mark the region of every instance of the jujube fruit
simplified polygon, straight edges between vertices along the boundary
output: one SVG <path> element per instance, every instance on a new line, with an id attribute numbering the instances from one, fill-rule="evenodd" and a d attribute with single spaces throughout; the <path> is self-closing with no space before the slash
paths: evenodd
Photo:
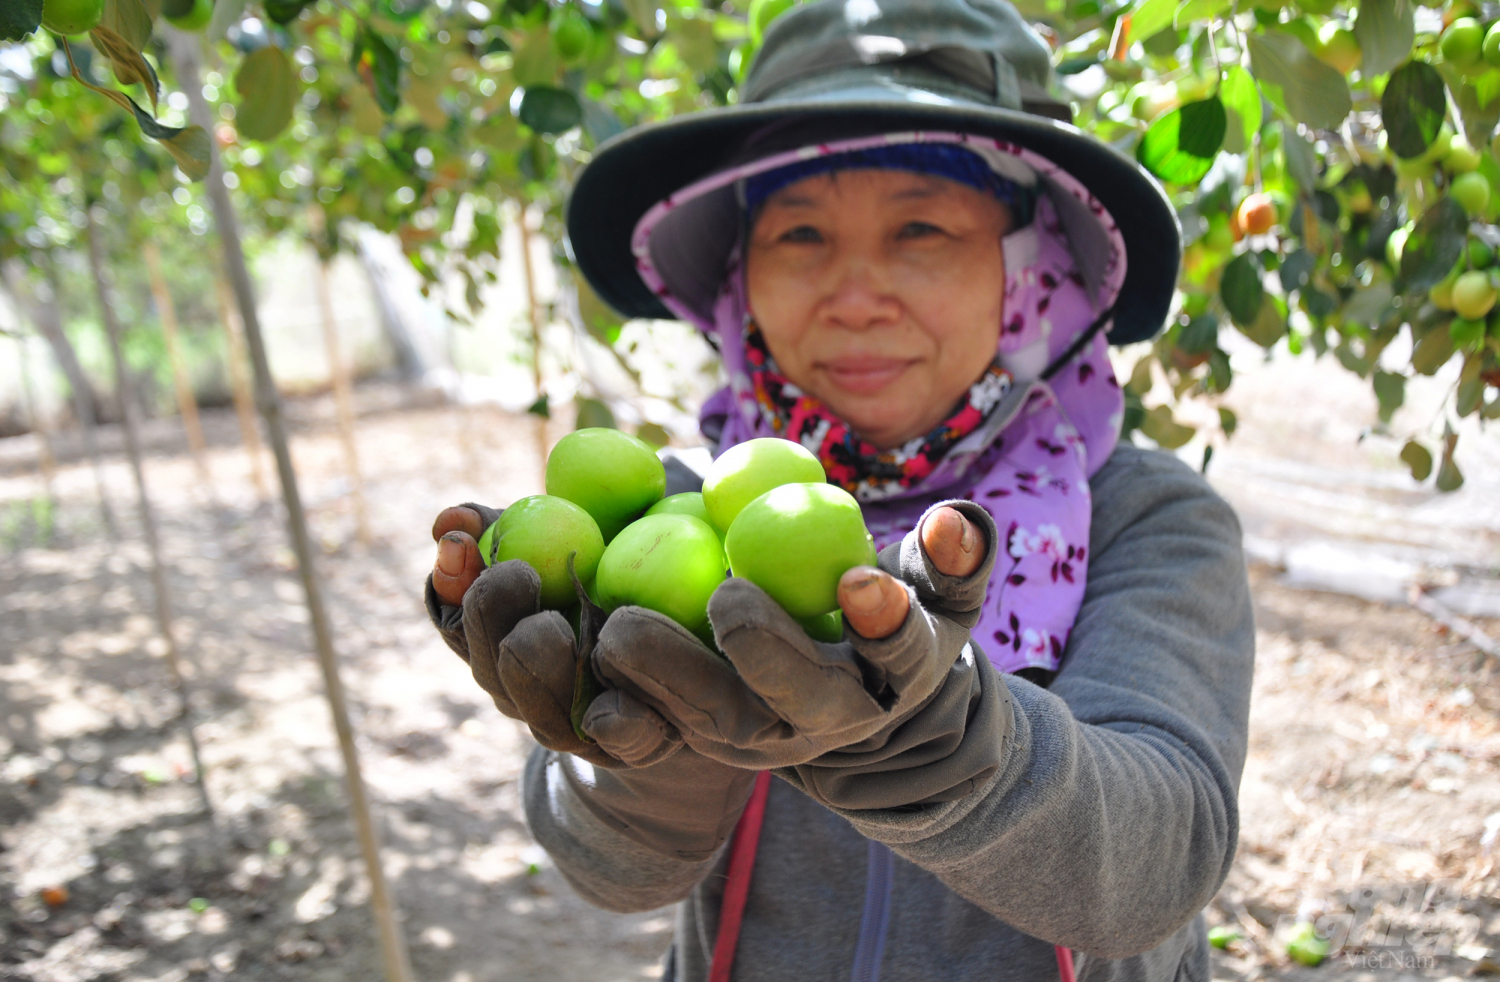
<path id="1" fill-rule="evenodd" d="M 726 577 L 725 551 L 716 533 L 706 522 L 686 514 L 667 514 L 648 515 L 627 526 L 608 546 L 598 564 L 595 585 L 600 605 L 609 613 L 625 605 L 641 606 L 662 613 L 707 641 L 711 641 L 707 615 L 708 598 Z"/>
<path id="2" fill-rule="evenodd" d="M 731 571 L 762 588 L 795 619 L 804 620 L 819 617 L 837 608 L 837 586 L 840 578 L 850 567 L 875 564 L 875 550 L 857 501 L 845 490 L 825 483 L 792 483 L 773 488 L 744 506 L 730 527 L 724 543 Z"/>
<path id="3" fill-rule="evenodd" d="M 643 517 L 661 514 L 681 514 L 697 518 L 713 527 L 708 515 L 701 492 L 684 492 L 665 497 L 648 509 Z M 722 541 L 723 533 L 715 529 L 716 533 Z"/>
<path id="4" fill-rule="evenodd" d="M 1275 203 L 1269 195 L 1264 193 L 1256 193 L 1248 196 L 1242 201 L 1236 212 L 1240 226 L 1247 235 L 1261 235 L 1269 232 L 1276 222 L 1277 218 Z"/>
<path id="5" fill-rule="evenodd" d="M 711 464 L 703 485 L 704 502 L 712 525 L 726 534 L 742 508 L 764 493 L 780 485 L 796 483 L 820 483 L 826 481 L 826 474 L 815 456 L 799 444 L 778 438 L 760 438 L 744 442 L 728 449 Z"/>
<path id="6" fill-rule="evenodd" d="M 66 36 L 76 35 L 85 33 L 97 26 L 102 18 L 104 7 L 104 0 L 44 0 L 41 21 L 42 26 L 53 33 Z"/>
<path id="7" fill-rule="evenodd" d="M 1465 17 L 1456 20 L 1444 30 L 1440 38 L 1439 45 L 1443 58 L 1461 67 L 1470 66 L 1480 59 L 1484 36 L 1484 30 L 1481 24 L 1473 18 Z"/>
<path id="8" fill-rule="evenodd" d="M 536 495 L 520 499 L 504 510 L 500 518 L 483 533 L 478 544 L 480 555 L 487 566 L 514 559 L 525 560 L 541 577 L 541 605 L 549 609 L 565 609 L 577 603 L 577 594 L 567 567 L 568 556 L 574 553 L 574 569 L 580 581 L 586 584 L 593 579 L 604 550 L 604 543 L 597 524 L 587 511 L 573 502 L 551 495 Z"/>
<path id="9" fill-rule="evenodd" d="M 607 545 L 625 526 L 662 498 L 665 490 L 665 469 L 649 444 L 613 428 L 583 428 L 564 436 L 552 450 L 546 463 L 545 482 L 547 494 L 563 498 L 578 505 L 592 516 Z"/>
<path id="10" fill-rule="evenodd" d="M 1461 317 L 1474 320 L 1481 319 L 1496 305 L 1497 293 L 1488 273 L 1476 270 L 1465 273 L 1459 277 L 1454 284 L 1452 294 L 1453 310 Z"/>
<path id="11" fill-rule="evenodd" d="M 1480 173 L 1472 171 L 1460 174 L 1453 179 L 1448 192 L 1463 208 L 1470 216 L 1484 212 L 1490 202 L 1491 190 L 1488 180 Z"/>

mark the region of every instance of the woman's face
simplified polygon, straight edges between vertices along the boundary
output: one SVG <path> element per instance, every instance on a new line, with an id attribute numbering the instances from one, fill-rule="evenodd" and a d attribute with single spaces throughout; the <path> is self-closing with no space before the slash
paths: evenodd
<path id="1" fill-rule="evenodd" d="M 865 439 L 881 448 L 895 447 L 936 427 L 983 372 L 997 351 L 1005 280 L 1001 240 L 1012 224 L 1008 208 L 991 196 L 946 179 L 900 171 L 859 169 L 811 177 L 780 190 L 766 201 L 752 228 L 746 270 L 750 309 L 779 368 L 791 382 L 823 402 Z"/>

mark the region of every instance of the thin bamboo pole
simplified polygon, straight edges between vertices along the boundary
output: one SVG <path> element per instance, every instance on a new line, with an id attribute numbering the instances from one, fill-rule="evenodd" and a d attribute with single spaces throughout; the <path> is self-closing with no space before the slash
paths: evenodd
<path id="1" fill-rule="evenodd" d="M 322 317 L 322 328 L 336 406 L 339 427 L 354 504 L 359 542 L 367 546 L 371 539 L 356 442 L 351 379 L 349 367 L 342 355 L 329 284 L 328 263 L 321 261 L 317 263 L 317 284 Z"/>
<path id="2" fill-rule="evenodd" d="M 181 348 L 175 305 L 162 269 L 160 252 L 155 242 L 147 240 L 143 247 L 150 288 L 160 317 L 174 384 L 174 391 L 189 447 L 200 482 L 206 487 L 212 487 L 212 480 L 206 458 L 205 443 L 196 401 Z"/>
<path id="3" fill-rule="evenodd" d="M 220 278 L 215 285 L 221 313 L 221 321 L 226 337 L 226 358 L 232 394 L 245 451 L 249 459 L 252 478 L 258 497 L 263 500 L 269 496 L 262 461 L 262 447 L 255 419 L 255 408 L 248 371 L 248 357 L 237 312 L 234 307 L 230 288 L 224 279 Z"/>
<path id="4" fill-rule="evenodd" d="M 542 316 L 536 288 L 534 264 L 531 249 L 531 232 L 529 220 L 529 206 L 525 201 L 517 200 L 517 222 L 519 230 L 531 337 L 533 345 L 532 360 L 533 379 L 538 402 L 545 398 L 542 369 Z M 538 470 L 544 485 L 546 463 L 548 452 L 547 419 L 539 413 L 535 415 L 534 435 L 538 459 Z"/>
<path id="5" fill-rule="evenodd" d="M 178 697 L 180 718 L 189 746 L 197 779 L 197 786 L 204 811 L 212 824 L 214 815 L 206 784 L 206 773 L 193 723 L 191 705 L 173 628 L 173 619 L 155 515 L 145 480 L 141 454 L 137 411 L 120 344 L 121 331 L 107 278 L 101 231 L 90 204 L 86 202 L 88 255 L 101 315 L 106 331 L 113 363 L 117 394 L 121 407 L 125 444 L 137 487 L 140 517 L 148 548 L 158 627 L 166 647 L 166 658 L 172 683 Z"/>
<path id="6" fill-rule="evenodd" d="M 290 453 L 279 398 L 274 385 L 259 324 L 254 292 L 216 145 L 210 140 L 210 170 L 204 184 L 221 242 L 226 271 L 238 305 L 255 373 L 257 400 L 277 464 L 294 552 L 297 557 L 319 663 L 343 761 L 352 817 L 371 886 L 371 905 L 387 982 L 413 982 L 413 976 L 393 897 L 387 884 L 336 657 L 311 540 Z M 198 37 L 161 24 L 157 29 L 166 35 L 178 81 L 189 100 L 192 121 L 212 132 L 214 116 L 202 93 L 200 44 Z"/>

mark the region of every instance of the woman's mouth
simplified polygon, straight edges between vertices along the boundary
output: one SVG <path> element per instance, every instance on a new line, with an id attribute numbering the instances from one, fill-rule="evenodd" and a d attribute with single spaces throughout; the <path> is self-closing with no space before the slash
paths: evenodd
<path id="1" fill-rule="evenodd" d="M 822 371 L 833 384 L 850 393 L 866 395 L 877 393 L 893 382 L 915 363 L 915 359 L 885 358 L 860 356 L 834 359 L 815 363 L 815 368 Z"/>

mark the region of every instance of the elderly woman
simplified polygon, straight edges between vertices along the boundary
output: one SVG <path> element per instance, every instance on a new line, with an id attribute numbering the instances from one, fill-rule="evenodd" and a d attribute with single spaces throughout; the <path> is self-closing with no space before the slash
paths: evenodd
<path id="1" fill-rule="evenodd" d="M 846 628 L 839 644 L 815 643 L 753 584 L 730 578 L 709 603 L 717 653 L 662 615 L 626 606 L 606 619 L 590 663 L 605 690 L 587 707 L 581 740 L 571 726 L 575 634 L 559 613 L 539 611 L 535 573 L 517 561 L 482 570 L 473 539 L 496 512 L 475 504 L 449 509 L 438 519 L 439 556 L 426 593 L 431 617 L 502 711 L 527 723 L 538 740 L 523 781 L 530 830 L 585 899 L 618 912 L 680 905 L 666 979 L 1209 979 L 1202 911 L 1234 856 L 1253 649 L 1251 612 L 1236 519 L 1199 477 L 1169 456 L 1118 445 L 1123 404 L 1106 345 L 1150 337 L 1166 318 L 1180 253 L 1173 211 L 1158 187 L 1127 158 L 1066 124 L 1068 108 L 1048 97 L 1049 52 L 1004 0 L 819 0 L 776 21 L 735 105 L 632 131 L 602 148 L 577 182 L 568 225 L 580 269 L 603 298 L 629 316 L 686 318 L 722 352 L 729 384 L 702 409 L 703 431 L 719 450 L 766 435 L 800 442 L 859 500 L 880 551 L 880 568 L 852 569 L 838 585 Z"/>

